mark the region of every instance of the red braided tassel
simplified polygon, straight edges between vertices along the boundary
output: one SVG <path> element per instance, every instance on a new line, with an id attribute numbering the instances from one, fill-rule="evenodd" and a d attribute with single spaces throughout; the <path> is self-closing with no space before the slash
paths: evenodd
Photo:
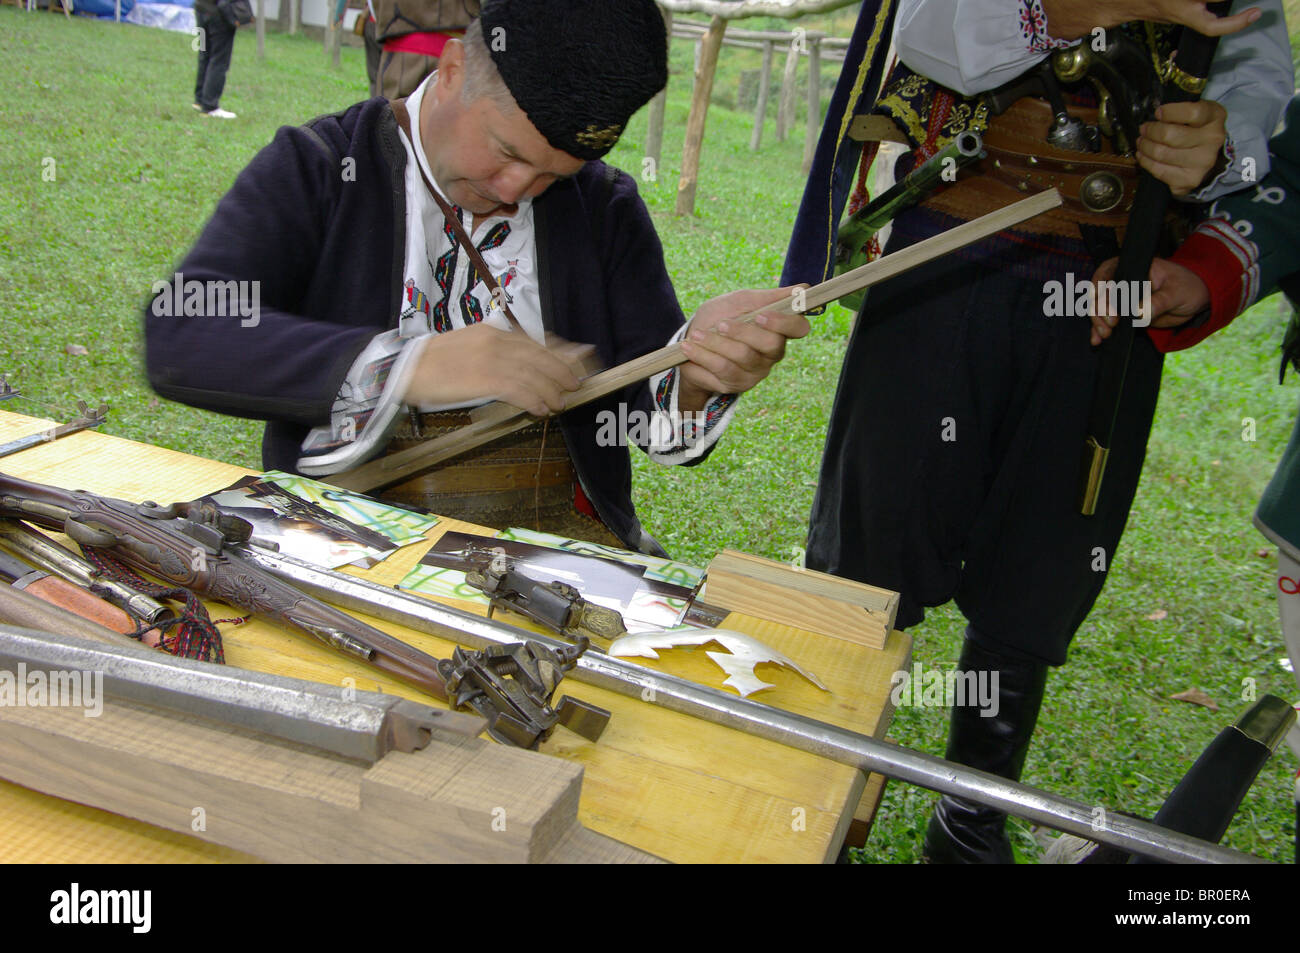
<path id="1" fill-rule="evenodd" d="M 160 648 L 176 656 L 223 664 L 225 660 L 222 637 L 199 598 L 189 589 L 177 586 L 170 587 L 151 582 L 143 578 L 107 551 L 84 546 L 83 551 L 87 559 L 106 575 L 139 590 L 156 599 L 176 599 L 185 602 L 185 609 L 175 618 L 148 626 L 164 630 Z M 174 627 L 174 632 L 169 634 L 165 631 Z M 140 634 L 147 628 L 141 626 Z"/>

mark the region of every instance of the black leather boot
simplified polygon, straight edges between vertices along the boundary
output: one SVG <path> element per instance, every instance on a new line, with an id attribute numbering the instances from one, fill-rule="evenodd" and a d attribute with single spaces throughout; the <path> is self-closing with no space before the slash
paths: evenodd
<path id="1" fill-rule="evenodd" d="M 1014 781 L 1019 779 L 1040 708 L 1046 682 L 1047 666 L 1043 663 L 1009 657 L 983 648 L 971 640 L 969 628 L 957 669 L 964 672 L 998 672 L 996 714 L 984 717 L 976 704 L 953 705 L 946 758 Z M 922 852 L 929 863 L 1014 863 L 1014 856 L 1005 829 L 1006 815 L 996 810 L 961 798 L 944 796 L 937 806 L 928 826 Z"/>

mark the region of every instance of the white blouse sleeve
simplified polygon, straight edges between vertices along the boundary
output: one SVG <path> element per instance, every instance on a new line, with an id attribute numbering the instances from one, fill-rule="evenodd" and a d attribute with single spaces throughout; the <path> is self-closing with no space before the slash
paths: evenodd
<path id="1" fill-rule="evenodd" d="M 893 38 L 899 58 L 908 68 L 966 96 L 999 87 L 1025 72 L 1053 49 L 1074 46 L 1078 41 L 1055 40 L 1047 34 L 1047 19 L 1040 0 L 900 0 Z"/>

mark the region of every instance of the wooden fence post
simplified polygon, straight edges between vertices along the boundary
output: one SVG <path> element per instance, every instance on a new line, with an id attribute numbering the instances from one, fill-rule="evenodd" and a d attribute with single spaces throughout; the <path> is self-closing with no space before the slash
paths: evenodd
<path id="1" fill-rule="evenodd" d="M 799 56 L 799 48 L 798 33 L 791 37 L 783 74 L 778 110 L 776 133 L 778 141 L 784 141 L 793 122 L 794 114 L 795 86 Z"/>
<path id="2" fill-rule="evenodd" d="M 751 151 L 757 151 L 760 147 L 770 87 L 770 74 L 773 56 L 773 41 L 764 41 L 763 54 L 758 97 L 755 113 L 754 126 L 751 136 L 750 147 Z"/>
<path id="3" fill-rule="evenodd" d="M 332 59 L 335 66 L 339 64 L 338 56 L 339 32 L 330 19 L 332 15 L 331 4 L 327 3 L 326 8 L 326 22 L 324 27 L 323 50 L 326 56 Z"/>
<path id="4" fill-rule="evenodd" d="M 661 155 L 666 97 L 666 87 L 651 100 L 649 112 L 645 151 L 645 155 L 652 159 L 656 177 Z M 660 8 L 664 23 L 667 38 L 666 42 L 671 46 L 672 34 L 672 12 L 664 8 Z"/>
<path id="5" fill-rule="evenodd" d="M 265 59 L 265 4 L 264 0 L 257 0 L 256 7 L 256 54 L 259 61 Z"/>
<path id="6" fill-rule="evenodd" d="M 808 79 L 806 136 L 802 169 L 805 175 L 810 171 L 821 127 L 820 92 L 820 36 L 810 37 Z"/>
<path id="7" fill-rule="evenodd" d="M 701 53 L 695 74 L 693 95 L 684 143 L 681 176 L 679 181 L 675 212 L 679 216 L 692 214 L 697 186 L 700 156 L 706 118 L 718 57 L 726 27 L 726 20 L 716 14 L 711 20 L 708 30 L 703 39 Z"/>

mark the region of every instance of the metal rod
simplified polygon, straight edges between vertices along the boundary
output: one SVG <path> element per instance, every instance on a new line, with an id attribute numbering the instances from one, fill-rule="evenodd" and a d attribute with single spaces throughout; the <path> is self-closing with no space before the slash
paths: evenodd
<path id="1" fill-rule="evenodd" d="M 1177 863 L 1266 863 L 1260 858 L 1183 835 L 1108 809 L 1067 798 L 879 740 L 866 735 L 654 671 L 623 659 L 588 652 L 579 660 L 571 678 L 856 767 L 947 794 L 963 797 L 1047 826 L 1162 861 Z M 521 636 L 521 630 L 355 577 L 318 568 L 277 553 L 246 546 L 242 552 L 247 559 L 336 605 L 477 648 L 529 639 L 554 647 L 566 643 L 530 632 Z"/>
<path id="2" fill-rule="evenodd" d="M 66 634 L 0 625 L 0 670 L 15 671 L 20 663 L 29 670 L 102 673 L 102 689 L 105 696 L 195 715 L 373 764 L 393 747 L 409 751 L 428 743 L 429 735 L 416 729 L 437 727 L 475 737 L 487 723 L 477 716 L 430 707 L 392 696 L 181 658 L 130 644 L 108 647 Z"/>

